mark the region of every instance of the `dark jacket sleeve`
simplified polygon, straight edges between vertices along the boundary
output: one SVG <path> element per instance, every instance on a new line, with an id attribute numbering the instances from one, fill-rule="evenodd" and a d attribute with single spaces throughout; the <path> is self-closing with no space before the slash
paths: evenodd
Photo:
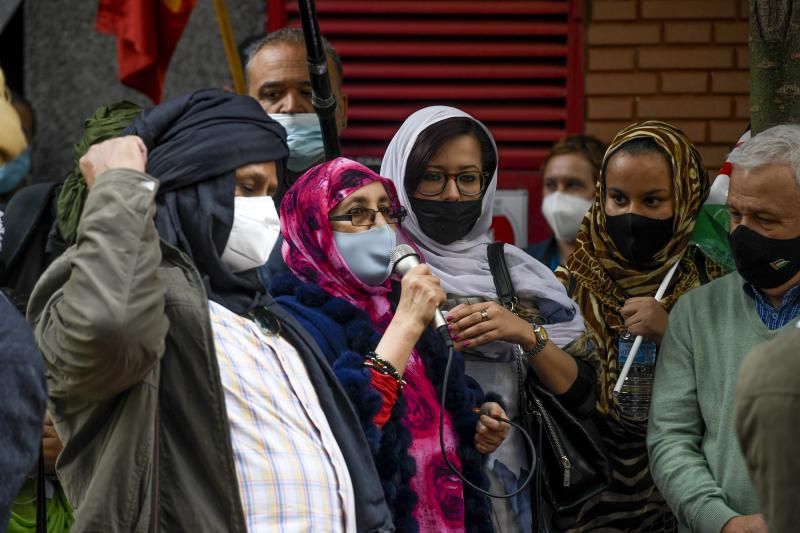
<path id="1" fill-rule="evenodd" d="M 585 361 L 581 360 L 576 360 L 578 371 L 578 375 L 575 381 L 567 391 L 557 397 L 563 406 L 582 418 L 588 418 L 594 412 L 596 403 L 595 386 L 596 377 L 593 367 Z"/>
<path id="2" fill-rule="evenodd" d="M 32 469 L 38 456 L 43 428 L 46 394 L 43 364 L 27 322 L 0 292 L 0 435 L 0 531 L 5 531 L 9 517 L 10 508 L 23 482 Z"/>
<path id="3" fill-rule="evenodd" d="M 137 383 L 150 371 L 164 351 L 168 322 L 164 310 L 166 285 L 158 276 L 161 254 L 154 222 L 157 181 L 145 174 L 127 169 L 114 169 L 101 175 L 89 193 L 78 231 L 76 243 L 45 272 L 34 290 L 28 310 L 41 351 L 46 360 L 51 397 L 78 395 L 91 400 L 108 399 Z"/>

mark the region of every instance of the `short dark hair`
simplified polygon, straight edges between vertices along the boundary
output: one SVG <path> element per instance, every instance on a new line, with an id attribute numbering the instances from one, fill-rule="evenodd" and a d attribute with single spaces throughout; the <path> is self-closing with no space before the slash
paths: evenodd
<path id="1" fill-rule="evenodd" d="M 671 156 L 653 137 L 636 137 L 627 141 L 621 145 L 611 154 L 610 154 L 606 163 L 617 154 L 623 152 L 634 156 L 652 154 L 660 154 L 664 159 L 669 169 L 670 177 L 674 178 L 673 165 L 673 161 Z"/>
<path id="2" fill-rule="evenodd" d="M 259 42 L 265 38 L 267 34 L 262 32 L 256 34 L 252 34 L 239 41 L 237 45 L 237 49 L 242 66 L 246 67 L 254 48 Z"/>
<path id="3" fill-rule="evenodd" d="M 250 65 L 256 55 L 266 47 L 278 44 L 299 44 L 305 46 L 305 41 L 303 32 L 301 28 L 284 27 L 268 34 L 256 40 L 249 42 L 245 47 L 247 55 L 247 60 L 244 71 L 249 72 Z M 323 35 L 321 37 L 327 57 L 332 59 L 339 77 L 340 83 L 343 81 L 343 70 L 341 60 L 338 54 L 328 40 Z"/>
<path id="4" fill-rule="evenodd" d="M 576 154 L 582 156 L 590 163 L 595 181 L 598 179 L 602 165 L 604 155 L 607 147 L 604 143 L 595 137 L 590 135 L 571 135 L 561 139 L 554 144 L 550 152 L 540 167 L 543 172 L 550 160 L 554 157 L 559 155 Z"/>
<path id="5" fill-rule="evenodd" d="M 446 143 L 462 135 L 470 135 L 478 141 L 481 147 L 481 159 L 482 171 L 489 173 L 490 179 L 497 167 L 497 155 L 493 144 L 487 132 L 481 124 L 471 118 L 463 117 L 454 117 L 434 123 L 419 134 L 407 161 L 404 179 L 404 186 L 409 197 L 412 197 L 424 173 L 429 162 Z"/>

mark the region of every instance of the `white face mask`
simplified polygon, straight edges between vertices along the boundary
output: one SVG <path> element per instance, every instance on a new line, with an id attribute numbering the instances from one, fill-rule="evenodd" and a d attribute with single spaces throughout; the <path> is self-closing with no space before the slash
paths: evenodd
<path id="1" fill-rule="evenodd" d="M 557 240 L 568 242 L 576 241 L 578 231 L 583 218 L 594 202 L 575 195 L 560 192 L 556 192 L 544 197 L 542 204 L 542 211 L 544 216 L 554 233 Z"/>
<path id="2" fill-rule="evenodd" d="M 280 234 L 280 224 L 276 208 L 273 199 L 267 195 L 257 197 L 236 197 L 234 205 L 234 218 L 230 234 L 221 258 L 224 265 L 234 273 L 245 271 L 265 264 Z"/>

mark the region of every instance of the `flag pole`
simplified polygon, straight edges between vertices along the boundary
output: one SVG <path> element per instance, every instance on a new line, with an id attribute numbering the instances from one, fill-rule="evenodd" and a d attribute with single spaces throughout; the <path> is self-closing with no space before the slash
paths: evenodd
<path id="1" fill-rule="evenodd" d="M 241 59 L 239 55 L 231 24 L 225 0 L 214 0 L 214 6 L 224 49 L 236 93 L 243 95 L 247 93 Z"/>
<path id="2" fill-rule="evenodd" d="M 637 354 L 643 340 L 643 337 L 640 335 L 635 338 L 627 359 L 620 374 L 613 390 L 614 395 L 619 395 Z M 670 283 L 680 263 L 680 258 L 670 269 L 657 290 L 655 297 L 656 302 L 660 302 Z"/>
<path id="3" fill-rule="evenodd" d="M 298 3 L 307 54 L 307 59 L 312 89 L 312 104 L 318 116 L 322 133 L 326 160 L 334 159 L 340 155 L 341 149 L 335 113 L 337 103 L 332 91 L 325 52 L 316 12 L 314 0 L 300 0 Z"/>

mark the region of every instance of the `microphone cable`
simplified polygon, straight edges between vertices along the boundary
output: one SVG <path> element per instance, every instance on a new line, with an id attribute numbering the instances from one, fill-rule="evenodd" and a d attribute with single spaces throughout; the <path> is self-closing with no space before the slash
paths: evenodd
<path id="1" fill-rule="evenodd" d="M 523 491 L 529 484 L 533 478 L 536 467 L 532 464 L 527 477 L 521 486 L 512 492 L 507 494 L 493 494 L 477 486 L 465 478 L 463 474 L 454 466 L 447 456 L 444 435 L 444 426 L 445 404 L 448 383 L 454 352 L 452 341 L 449 337 L 449 334 L 446 329 L 439 332 L 442 337 L 446 337 L 446 343 L 448 347 L 448 357 L 445 369 L 441 396 L 439 437 L 441 452 L 447 465 L 452 472 L 464 483 L 474 490 L 488 497 L 498 499 L 506 499 L 515 496 Z M 530 458 L 535 457 L 535 444 L 527 431 L 518 424 L 502 417 L 494 416 L 493 418 L 518 429 L 524 436 L 527 442 L 531 452 Z M 525 406 L 520 406 L 524 409 Z"/>
<path id="2" fill-rule="evenodd" d="M 510 498 L 522 492 L 530 483 L 536 468 L 532 464 L 527 477 L 521 486 L 509 494 L 493 494 L 475 485 L 464 477 L 462 473 L 454 466 L 447 456 L 444 438 L 444 417 L 448 380 L 454 355 L 454 345 L 449 333 L 446 321 L 438 309 L 433 318 L 434 330 L 438 332 L 448 349 L 448 357 L 444 375 L 444 381 L 441 395 L 439 436 L 441 453 L 449 469 L 465 484 L 474 490 L 491 498 L 500 499 Z M 409 271 L 420 263 L 418 254 L 412 247 L 406 244 L 401 244 L 393 249 L 390 256 L 391 270 L 397 273 L 401 278 Z M 531 452 L 531 458 L 535 457 L 536 453 L 534 443 L 527 431 L 519 425 L 503 417 L 495 416 L 493 418 L 517 428 L 526 439 Z"/>

